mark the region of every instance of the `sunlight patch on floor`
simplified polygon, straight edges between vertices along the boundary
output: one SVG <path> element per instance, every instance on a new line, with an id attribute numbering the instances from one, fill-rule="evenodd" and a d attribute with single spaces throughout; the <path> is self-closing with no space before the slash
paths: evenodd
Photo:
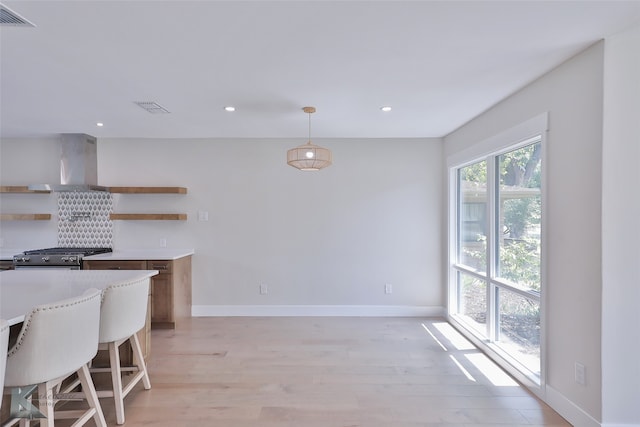
<path id="1" fill-rule="evenodd" d="M 437 339 L 437 338 L 429 329 L 424 323 L 422 323 L 422 327 L 427 331 L 432 338 L 445 352 L 448 351 L 448 350 L 441 341 Z"/>
<path id="2" fill-rule="evenodd" d="M 446 337 L 453 346 L 458 350 L 474 350 L 477 348 L 462 335 L 449 324 L 445 322 L 440 322 L 436 323 L 433 323 L 433 325 L 442 335 Z"/>
<path id="3" fill-rule="evenodd" d="M 474 366 L 478 368 L 487 379 L 495 386 L 502 386 L 517 387 L 518 383 L 514 380 L 484 354 L 480 353 L 475 353 L 473 354 L 466 354 L 465 356 Z"/>
<path id="4" fill-rule="evenodd" d="M 475 378 L 465 369 L 455 357 L 454 355 L 450 355 L 450 357 L 452 360 L 460 370 L 467 378 L 468 379 L 473 382 L 476 382 Z"/>

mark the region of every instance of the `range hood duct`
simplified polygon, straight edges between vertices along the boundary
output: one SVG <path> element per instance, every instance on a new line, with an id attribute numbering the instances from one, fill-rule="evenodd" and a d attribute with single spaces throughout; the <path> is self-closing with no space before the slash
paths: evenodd
<path id="1" fill-rule="evenodd" d="M 60 140 L 60 185 L 47 184 L 31 185 L 28 189 L 35 190 L 44 190 L 60 192 L 110 191 L 108 188 L 97 185 L 97 138 L 86 134 L 62 134 Z"/>

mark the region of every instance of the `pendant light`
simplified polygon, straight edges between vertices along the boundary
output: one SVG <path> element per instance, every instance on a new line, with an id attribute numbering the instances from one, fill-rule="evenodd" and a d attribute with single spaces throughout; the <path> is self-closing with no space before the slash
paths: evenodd
<path id="1" fill-rule="evenodd" d="M 307 143 L 294 148 L 287 151 L 287 164 L 303 171 L 316 171 L 332 165 L 332 154 L 330 150 L 311 143 L 311 114 L 316 111 L 315 107 L 304 107 L 302 110 L 309 115 L 309 138 Z"/>

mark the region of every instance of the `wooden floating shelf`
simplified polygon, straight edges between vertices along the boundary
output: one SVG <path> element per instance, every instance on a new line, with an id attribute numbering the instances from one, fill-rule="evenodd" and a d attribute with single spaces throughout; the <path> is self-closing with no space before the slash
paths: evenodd
<path id="1" fill-rule="evenodd" d="M 110 220 L 187 220 L 187 214 L 136 214 L 114 213 L 110 213 Z"/>
<path id="2" fill-rule="evenodd" d="M 108 187 L 110 193 L 135 194 L 187 194 L 187 188 L 183 187 Z"/>
<path id="3" fill-rule="evenodd" d="M 26 186 L 0 186 L 0 193 L 24 193 L 43 194 L 47 194 L 52 192 L 49 190 L 31 190 Z"/>
<path id="4" fill-rule="evenodd" d="M 51 214 L 0 214 L 0 220 L 51 220 Z"/>

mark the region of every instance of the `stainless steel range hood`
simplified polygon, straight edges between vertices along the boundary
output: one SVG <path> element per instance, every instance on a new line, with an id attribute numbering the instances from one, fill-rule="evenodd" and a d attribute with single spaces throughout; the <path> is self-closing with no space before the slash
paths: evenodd
<path id="1" fill-rule="evenodd" d="M 84 134 L 61 134 L 60 143 L 60 184 L 42 184 L 30 185 L 28 189 L 35 190 L 44 190 L 60 192 L 69 191 L 75 191 L 79 192 L 90 191 L 109 191 L 108 187 L 104 187 L 97 185 L 97 139 L 92 136 Z"/>

